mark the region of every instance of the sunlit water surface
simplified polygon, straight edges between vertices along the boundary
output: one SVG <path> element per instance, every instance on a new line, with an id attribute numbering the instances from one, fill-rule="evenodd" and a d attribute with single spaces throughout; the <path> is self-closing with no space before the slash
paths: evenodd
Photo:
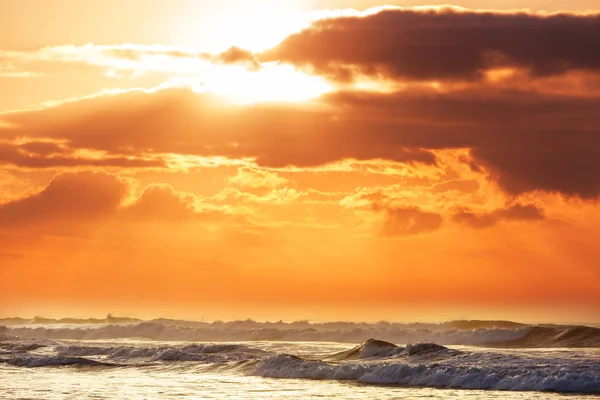
<path id="1" fill-rule="evenodd" d="M 396 384 L 381 385 L 353 380 L 319 379 L 285 379 L 256 376 L 256 368 L 231 368 L 231 362 L 219 363 L 203 361 L 145 360 L 138 354 L 141 359 L 115 366 L 91 365 L 59 365 L 36 367 L 11 366 L 5 354 L 4 362 L 0 364 L 0 398 L 5 399 L 223 399 L 472 399 L 591 399 L 598 394 L 564 394 L 530 391 L 465 390 L 452 388 L 408 387 Z M 595 360 L 600 360 L 600 353 L 597 349 L 579 350 L 495 350 L 490 354 L 490 349 L 461 346 L 450 346 L 454 350 L 469 352 L 475 360 L 483 353 L 499 359 L 518 355 L 523 363 L 541 366 L 582 361 L 583 371 L 594 367 Z M 168 343 L 127 340 L 117 340 L 100 342 L 66 341 L 52 341 L 54 345 L 34 350 L 37 358 L 56 354 L 83 354 L 82 348 L 111 348 L 144 349 L 163 346 L 177 348 L 185 347 L 191 343 Z M 317 359 L 320 355 L 331 354 L 353 348 L 350 344 L 320 343 L 243 342 L 239 346 L 266 351 L 273 354 L 291 354 L 307 358 Z M 109 355 L 86 356 L 99 361 L 107 360 Z"/>

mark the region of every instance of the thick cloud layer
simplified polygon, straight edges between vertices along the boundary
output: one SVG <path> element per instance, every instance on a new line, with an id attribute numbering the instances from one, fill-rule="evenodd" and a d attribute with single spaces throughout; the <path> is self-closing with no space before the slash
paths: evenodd
<path id="1" fill-rule="evenodd" d="M 310 66 L 320 73 L 332 75 L 339 79 L 350 79 L 354 74 L 377 75 L 414 80 L 468 80 L 478 78 L 483 70 L 506 67 L 518 67 L 530 69 L 533 74 L 542 76 L 560 74 L 573 69 L 600 71 L 600 54 L 596 49 L 600 36 L 600 16 L 567 14 L 543 15 L 523 13 L 483 12 L 446 7 L 439 9 L 417 10 L 413 9 L 391 8 L 361 16 L 342 17 L 320 20 L 310 28 L 289 37 L 265 56 L 303 66 Z"/>
<path id="2" fill-rule="evenodd" d="M 435 157 L 431 152 L 398 144 L 373 142 L 363 124 L 356 133 L 349 130 L 348 122 L 336 120 L 331 112 L 312 108 L 307 109 L 280 105 L 267 105 L 244 107 L 225 105 L 211 95 L 197 95 L 188 90 L 172 89 L 152 94 L 138 92 L 112 97 L 91 99 L 37 112 L 10 115 L 6 118 L 19 127 L 5 130 L 5 135 L 15 139 L 22 136 L 56 138 L 68 141 L 72 147 L 105 151 L 114 154 L 144 157 L 150 153 L 172 153 L 202 156 L 224 156 L 232 158 L 255 158 L 259 164 L 269 166 L 311 166 L 320 165 L 346 158 L 365 159 L 385 158 L 401 162 L 434 163 Z"/>
<path id="3" fill-rule="evenodd" d="M 80 101 L 45 110 L 5 115 L 3 119 L 17 127 L 2 129 L 3 137 L 8 141 L 26 137 L 34 148 L 22 149 L 15 145 L 0 146 L 0 157 L 15 165 L 40 168 L 63 165 L 119 165 L 125 167 L 160 166 L 170 153 L 197 156 L 222 156 L 234 159 L 252 158 L 261 166 L 276 167 L 291 165 L 302 167 L 317 166 L 349 158 L 361 160 L 383 159 L 400 162 L 435 165 L 435 151 L 449 149 L 470 149 L 469 165 L 478 170 L 484 169 L 503 190 L 512 195 L 539 190 L 595 199 L 600 193 L 600 98 L 593 96 L 568 96 L 483 86 L 447 91 L 428 90 L 417 88 L 391 93 L 341 92 L 331 94 L 322 100 L 323 107 L 302 107 L 271 104 L 239 107 L 218 103 L 214 97 L 180 89 L 165 90 L 154 93 L 137 92 Z M 60 154 L 47 154 L 66 148 L 101 151 L 105 155 L 96 159 L 66 158 Z M 63 142 L 59 150 L 35 144 L 41 138 L 50 138 Z"/>
<path id="4" fill-rule="evenodd" d="M 162 90 L 150 93 L 139 91 L 75 101 L 43 110 L 0 115 L 0 165 L 31 169 L 75 167 L 168 168 L 174 157 L 200 156 L 252 160 L 260 167 L 315 167 L 347 159 L 366 160 L 387 160 L 417 166 L 437 166 L 439 150 L 469 150 L 463 160 L 475 171 L 483 173 L 510 196 L 542 191 L 589 199 L 600 196 L 600 51 L 600 14 L 538 14 L 519 12 L 482 12 L 449 7 L 416 9 L 392 8 L 320 20 L 310 28 L 287 38 L 276 48 L 258 57 L 266 62 L 269 57 L 339 79 L 350 79 L 356 74 L 370 76 L 392 86 L 384 91 L 364 91 L 345 85 L 309 105 L 256 104 L 249 106 L 230 105 L 218 97 L 180 89 Z M 160 48 L 146 48 L 122 45 L 120 58 L 136 58 L 139 51 L 176 58 L 198 56 Z M 234 47 L 211 60 L 217 63 L 252 63 L 253 54 Z"/>
<path id="5" fill-rule="evenodd" d="M 366 94 L 348 93 L 336 94 L 332 100 L 343 107 L 353 109 L 355 116 L 361 114 L 369 118 L 373 134 L 370 140 L 416 148 L 435 149 L 470 148 L 474 168 L 484 167 L 489 171 L 491 179 L 507 192 L 513 195 L 539 190 L 595 199 L 600 193 L 600 113 L 600 98 L 556 95 L 497 88 L 484 88 L 457 90 L 449 92 L 405 91 L 394 94 Z"/>

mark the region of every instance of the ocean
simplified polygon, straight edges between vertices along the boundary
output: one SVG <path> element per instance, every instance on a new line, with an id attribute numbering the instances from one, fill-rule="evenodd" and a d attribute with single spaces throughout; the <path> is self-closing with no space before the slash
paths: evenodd
<path id="1" fill-rule="evenodd" d="M 442 324 L 344 323 L 310 323 L 305 321 L 266 323 L 246 321 L 208 323 L 170 320 L 138 321 L 132 320 L 88 321 L 47 321 L 4 319 L 0 328 L 0 398 L 5 399 L 421 399 L 582 399 L 600 396 L 600 329 L 593 326 L 529 325 L 498 321 L 455 321 Z"/>

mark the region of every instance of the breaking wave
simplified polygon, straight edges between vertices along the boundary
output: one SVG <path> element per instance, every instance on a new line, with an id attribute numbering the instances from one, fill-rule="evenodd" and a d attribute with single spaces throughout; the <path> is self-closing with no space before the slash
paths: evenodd
<path id="1" fill-rule="evenodd" d="M 298 345 L 272 345 L 268 350 L 245 344 L 221 343 L 202 343 L 169 345 L 150 342 L 135 343 L 110 342 L 104 343 L 92 342 L 74 343 L 20 339 L 1 343 L 0 363 L 26 368 L 45 367 L 175 368 L 216 371 L 225 369 L 231 372 L 270 378 L 293 379 L 346 380 L 369 384 L 402 385 L 423 387 L 492 390 L 600 393 L 600 366 L 595 349 L 584 358 L 579 354 L 572 357 L 560 352 L 548 352 L 501 350 L 454 349 L 435 343 L 418 343 L 401 346 L 381 340 L 369 339 L 356 347 L 322 356 L 314 353 L 289 354 L 281 350 L 299 349 Z M 326 348 L 332 344 L 313 344 L 312 349 Z"/>
<path id="2" fill-rule="evenodd" d="M 444 353 L 452 353 L 457 352 L 435 343 L 426 343 L 410 344 L 404 347 L 395 345 L 391 343 L 374 339 L 369 339 L 360 345 L 353 348 L 324 357 L 324 360 L 331 361 L 341 361 L 358 360 L 378 358 L 409 356 L 417 356 L 430 355 Z"/>
<path id="3" fill-rule="evenodd" d="M 330 364 L 322 361 L 308 360 L 289 355 L 277 355 L 261 362 L 256 369 L 255 374 L 266 377 L 279 378 L 350 380 L 374 384 L 395 384 L 424 387 L 493 390 L 538 391 L 596 393 L 600 392 L 600 377 L 597 372 L 583 371 L 568 367 L 550 370 L 538 369 L 527 366 L 502 366 L 476 367 L 469 365 L 431 364 L 416 364 L 403 362 L 381 363 L 356 363 Z"/>
<path id="4" fill-rule="evenodd" d="M 332 380 L 350 380 L 368 384 L 402 385 L 424 387 L 490 390 L 574 392 L 585 393 L 600 393 L 600 366 L 591 364 L 583 365 L 572 364 L 540 365 L 524 357 L 509 355 L 481 353 L 473 353 L 451 349 L 434 343 L 421 343 L 404 347 L 372 339 L 359 346 L 323 359 L 310 359 L 287 354 L 277 354 L 262 360 L 256 367 L 253 373 L 259 376 L 274 378 Z"/>

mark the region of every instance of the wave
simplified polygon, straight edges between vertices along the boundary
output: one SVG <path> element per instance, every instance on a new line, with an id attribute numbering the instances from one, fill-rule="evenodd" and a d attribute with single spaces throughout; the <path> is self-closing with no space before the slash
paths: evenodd
<path id="1" fill-rule="evenodd" d="M 62 339 L 83 340 L 94 340 L 140 338 L 161 341 L 194 341 L 217 342 L 266 341 L 302 341 L 362 343 L 373 337 L 389 342 L 404 343 L 434 342 L 443 345 L 465 345 L 519 347 L 600 347 L 600 329 L 586 326 L 531 326 L 505 321 L 454 321 L 425 328 L 420 324 L 415 325 L 383 323 L 372 324 L 334 323 L 312 324 L 305 322 L 286 323 L 282 322 L 268 323 L 261 323 L 253 321 L 238 321 L 227 323 L 209 323 L 168 320 L 132 323 L 61 325 L 40 325 L 36 324 L 24 325 L 0 326 L 0 339 L 14 337 L 58 340 Z"/>
<path id="2" fill-rule="evenodd" d="M 27 340 L 20 340 L 13 346 L 3 346 L 9 353 L 0 355 L 0 362 L 19 367 L 88 367 L 163 368 L 202 371 L 227 371 L 270 378 L 295 379 L 347 380 L 370 384 L 401 385 L 425 387 L 494 390 L 549 391 L 562 392 L 600 393 L 600 368 L 595 350 L 588 354 L 579 350 L 572 356 L 561 352 L 529 352 L 455 349 L 434 343 L 419 343 L 402 346 L 380 340 L 371 339 L 347 350 L 323 356 L 304 352 L 302 356 L 284 353 L 280 350 L 301 348 L 296 345 L 271 345 L 266 347 L 275 351 L 268 351 L 243 344 L 217 343 L 174 345 L 143 343 L 128 344 L 112 343 L 33 342 L 28 346 Z M 314 350 L 320 345 L 311 345 Z"/>
<path id="3" fill-rule="evenodd" d="M 48 318 L 37 316 L 31 319 L 18 317 L 4 318 L 0 319 L 0 325 L 6 326 L 25 325 L 68 325 L 91 324 L 123 324 L 144 322 L 140 319 L 127 317 L 116 317 L 109 314 L 104 318 L 62 318 L 58 319 L 52 318 Z"/>
<path id="4" fill-rule="evenodd" d="M 33 368 L 44 367 L 62 366 L 95 367 L 101 366 L 106 367 L 113 366 L 117 366 L 117 364 L 102 362 L 85 358 L 77 357 L 49 356 L 33 355 L 14 356 L 6 359 L 0 359 L 0 362 L 4 362 L 10 365 L 21 367 Z"/>
<path id="5" fill-rule="evenodd" d="M 391 343 L 374 339 L 368 339 L 365 343 L 350 349 L 333 354 L 325 357 L 326 360 L 333 361 L 363 359 L 375 357 L 389 357 L 395 354 L 399 348 L 399 347 Z"/>
<path id="6" fill-rule="evenodd" d="M 515 340 L 491 343 L 491 345 L 506 347 L 522 347 L 526 348 L 531 347 L 549 348 L 556 347 L 570 347 L 574 348 L 589 347 L 600 347 L 600 329 L 586 326 L 566 327 L 547 327 L 539 326 L 529 329 L 524 336 Z"/>
<path id="7" fill-rule="evenodd" d="M 479 329 L 483 328 L 490 329 L 515 329 L 524 328 L 532 325 L 508 321 L 504 321 L 500 320 L 496 321 L 468 320 L 456 320 L 442 324 L 450 328 L 463 329 L 471 330 L 472 329 Z"/>
<path id="8" fill-rule="evenodd" d="M 125 361 L 130 361 L 136 359 L 148 359 L 156 361 L 204 361 L 213 362 L 216 360 L 244 360 L 261 356 L 269 353 L 262 350 L 249 347 L 243 345 L 223 344 L 194 344 L 183 346 L 81 346 L 77 345 L 65 346 L 57 346 L 56 349 L 58 355 L 66 357 L 79 357 L 104 356 L 109 359 Z"/>
<path id="9" fill-rule="evenodd" d="M 49 345 L 44 343 L 30 342 L 11 342 L 7 343 L 0 343 L 0 349 L 12 352 L 27 352 L 40 349 L 48 346 Z"/>
<path id="10" fill-rule="evenodd" d="M 487 390 L 540 391 L 595 393 L 600 392 L 600 378 L 597 374 L 569 368 L 557 369 L 551 371 L 535 369 L 530 367 L 488 367 L 458 366 L 438 364 L 422 364 L 400 363 L 372 364 L 349 363 L 343 364 L 331 364 L 321 361 L 309 360 L 289 355 L 277 355 L 260 362 L 254 373 L 259 376 L 275 378 L 337 380 L 352 380 L 364 383 L 389 385 L 394 384 L 423 387 L 472 389 Z"/>
<path id="11" fill-rule="evenodd" d="M 253 374 L 258 376 L 283 379 L 349 380 L 367 384 L 464 389 L 520 391 L 549 391 L 563 393 L 600 393 L 600 369 L 598 365 L 578 365 L 574 363 L 554 365 L 550 364 L 542 365 L 523 357 L 471 353 L 453 350 L 431 343 L 418 344 L 411 347 L 392 347 L 385 344 L 372 342 L 353 349 L 344 355 L 350 359 L 334 362 L 316 359 L 310 359 L 287 354 L 277 354 L 262 360 L 254 369 Z M 361 357 L 361 352 L 374 346 L 378 353 L 373 357 Z M 379 352 L 387 353 L 382 359 Z"/>
<path id="12" fill-rule="evenodd" d="M 13 346 L 6 346 L 4 353 L 0 354 L 0 362 L 15 366 L 32 368 L 37 367 L 68 366 L 133 366 L 148 365 L 148 362 L 196 362 L 216 366 L 227 364 L 237 365 L 242 362 L 258 360 L 271 353 L 241 345 L 215 344 L 176 346 L 114 346 L 56 345 L 49 349 L 44 349 L 42 354 L 35 351 L 43 348 L 34 342 L 29 346 L 23 343 L 18 343 Z"/>
<path id="13" fill-rule="evenodd" d="M 399 343 L 413 343 L 429 341 L 447 345 L 478 345 L 487 343 L 514 340 L 525 336 L 528 328 L 518 329 L 489 329 L 461 330 L 457 329 L 436 331 L 428 329 L 411 329 L 373 325 L 361 328 L 328 330 L 312 328 L 300 329 L 288 329 L 266 328 L 249 329 L 241 328 L 236 329 L 211 327 L 205 328 L 170 325 L 160 322 L 144 322 L 139 324 L 68 327 L 28 326 L 14 326 L 6 328 L 6 334 L 27 338 L 91 340 L 135 338 L 163 341 L 200 341 L 215 342 L 264 341 L 304 341 L 361 343 L 372 337 L 378 337 L 385 341 Z"/>
<path id="14" fill-rule="evenodd" d="M 369 339 L 360 345 L 345 351 L 338 352 L 322 358 L 326 361 L 343 361 L 399 357 L 429 356 L 452 353 L 453 355 L 459 352 L 435 343 L 427 343 L 409 344 L 404 347 L 400 346 L 384 341 L 373 339 Z"/>

